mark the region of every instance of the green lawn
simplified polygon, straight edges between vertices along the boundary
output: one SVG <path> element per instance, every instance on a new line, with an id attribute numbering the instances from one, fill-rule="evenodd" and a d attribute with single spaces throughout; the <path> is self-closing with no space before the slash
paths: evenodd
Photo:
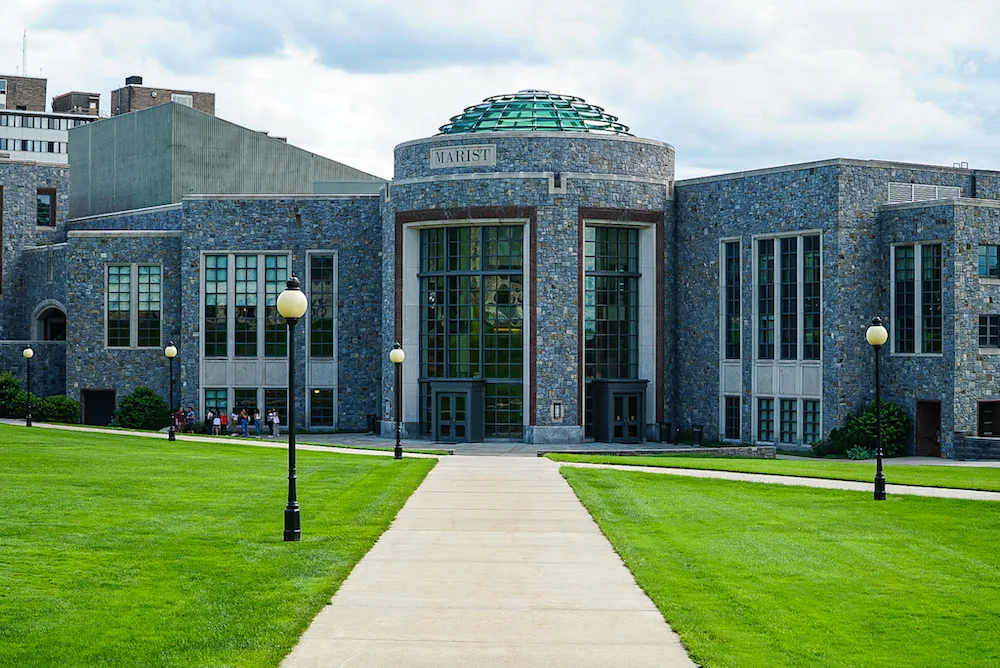
<path id="1" fill-rule="evenodd" d="M 875 503 L 869 494 L 658 475 L 649 473 L 563 467 L 561 471 L 699 665 L 714 667 L 771 668 L 786 666 L 1000 667 L 1000 503 L 897 496 Z"/>
<path id="2" fill-rule="evenodd" d="M 875 470 L 875 461 L 863 462 L 819 459 L 813 460 L 789 460 L 657 455 L 653 456 L 631 456 L 550 454 L 546 457 L 556 461 L 714 470 L 873 482 Z M 1000 468 L 921 465 L 893 465 L 892 458 L 883 460 L 887 483 L 1000 492 Z"/>
<path id="3" fill-rule="evenodd" d="M 435 460 L 385 458 L 302 451 L 298 453 L 298 494 L 302 512 L 302 543 L 283 543 L 282 534 L 287 488 L 287 452 L 227 443 L 200 443 L 0 425 L 0 666 L 32 667 L 95 666 L 109 667 L 276 666 L 361 557 L 368 551 L 433 465 Z"/>

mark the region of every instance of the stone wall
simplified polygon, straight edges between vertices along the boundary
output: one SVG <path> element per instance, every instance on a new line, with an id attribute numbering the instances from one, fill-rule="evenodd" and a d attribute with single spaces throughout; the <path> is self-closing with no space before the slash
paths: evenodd
<path id="1" fill-rule="evenodd" d="M 66 342 L 46 341 L 0 341 L 0 370 L 10 372 L 24 384 L 26 373 L 26 361 L 23 355 L 24 348 L 30 345 L 35 353 L 31 361 L 31 392 L 37 396 L 44 397 L 55 395 L 62 395 L 66 393 Z"/>
<path id="2" fill-rule="evenodd" d="M 299 196 L 248 196 L 243 198 L 208 196 L 183 200 L 183 234 L 180 251 L 181 281 L 179 289 L 183 295 L 180 331 L 176 339 L 182 351 L 182 403 L 199 407 L 199 353 L 201 252 L 206 251 L 242 252 L 291 251 L 290 271 L 300 277 L 306 290 L 306 250 L 336 251 L 338 271 L 338 428 L 364 430 L 367 426 L 366 415 L 378 412 L 379 382 L 379 361 L 385 357 L 382 347 L 380 238 L 378 197 Z M 297 422 L 304 427 L 306 330 L 303 322 L 296 331 Z"/>
<path id="3" fill-rule="evenodd" d="M 1000 460 L 1000 438 L 984 437 L 979 437 L 960 431 L 954 433 L 952 441 L 954 445 L 951 457 L 961 460 Z"/>
<path id="4" fill-rule="evenodd" d="M 68 209 L 68 170 L 66 166 L 32 163 L 0 161 L 0 227 L 2 231 L 0 237 L 0 340 L 32 338 L 30 331 L 31 311 L 43 297 L 48 285 L 46 276 L 44 288 L 34 281 L 38 275 L 32 271 L 38 258 L 37 251 L 26 257 L 23 250 L 63 242 L 66 238 L 66 213 Z M 56 190 L 55 227 L 37 227 L 37 189 L 52 189 Z M 52 286 L 52 298 L 65 291 L 65 285 Z"/>

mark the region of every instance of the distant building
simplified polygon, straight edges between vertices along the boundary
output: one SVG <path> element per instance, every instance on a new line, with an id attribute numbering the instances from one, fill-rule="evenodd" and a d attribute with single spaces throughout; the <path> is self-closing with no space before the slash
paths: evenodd
<path id="1" fill-rule="evenodd" d="M 197 110 L 211 115 L 215 115 L 215 94 L 211 93 L 160 88 L 144 87 L 142 76 L 131 76 L 126 79 L 125 86 L 111 92 L 111 115 L 115 116 L 127 113 L 147 109 L 162 104 L 172 102 L 193 108 Z"/>
<path id="2" fill-rule="evenodd" d="M 47 80 L 43 78 L 4 75 L 0 75 L 0 109 L 8 109 L 41 112 L 46 112 L 46 90 Z"/>
<path id="3" fill-rule="evenodd" d="M 100 115 L 100 93 L 92 93 L 72 91 L 53 98 L 51 108 L 53 113 L 61 113 L 96 116 Z"/>

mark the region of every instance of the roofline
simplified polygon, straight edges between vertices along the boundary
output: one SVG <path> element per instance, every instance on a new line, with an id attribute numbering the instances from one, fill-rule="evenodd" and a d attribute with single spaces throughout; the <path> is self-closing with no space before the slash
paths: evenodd
<path id="1" fill-rule="evenodd" d="M 959 198 L 947 198 L 932 200 L 923 200 L 914 202 L 888 203 L 880 205 L 880 211 L 885 212 L 912 209 L 954 206 L 967 206 L 983 208 L 1000 208 L 1000 200 L 958 197 Z"/>
<path id="2" fill-rule="evenodd" d="M 956 174 L 969 175 L 980 173 L 987 173 L 1000 175 L 999 171 L 967 168 L 961 168 L 939 165 L 878 160 L 867 160 L 847 158 L 833 158 L 823 160 L 736 172 L 679 180 L 675 182 L 675 186 L 695 185 L 705 183 L 727 180 L 733 180 L 742 178 L 831 166 L 852 166 L 876 168 L 895 168 L 918 169 L 937 171 L 943 171 Z"/>
<path id="3" fill-rule="evenodd" d="M 433 142 L 452 141 L 459 143 L 474 142 L 481 139 L 486 139 L 507 137 L 522 138 L 581 138 L 614 141 L 620 141 L 658 146 L 667 148 L 672 152 L 676 151 L 671 144 L 657 140 L 642 138 L 629 135 L 608 134 L 585 132 L 556 131 L 552 132 L 529 131 L 518 132 L 481 132 L 446 134 L 440 134 L 429 137 L 411 140 L 397 144 L 394 148 L 394 152 L 402 148 Z"/>

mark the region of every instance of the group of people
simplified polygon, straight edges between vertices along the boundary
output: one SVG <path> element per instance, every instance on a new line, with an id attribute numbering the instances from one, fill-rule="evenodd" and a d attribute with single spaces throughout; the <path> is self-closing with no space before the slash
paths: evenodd
<path id="1" fill-rule="evenodd" d="M 262 436 L 261 426 L 262 420 L 260 411 L 256 408 L 249 409 L 241 408 L 228 415 L 223 411 L 215 413 L 211 410 L 206 412 L 205 419 L 201 424 L 202 433 L 217 435 L 243 436 L 249 437 L 251 426 L 257 438 Z M 194 433 L 198 424 L 195 412 L 192 407 L 179 407 L 174 416 L 176 431 L 186 433 Z M 279 436 L 281 420 L 277 410 L 269 409 L 265 418 L 270 437 Z"/>

